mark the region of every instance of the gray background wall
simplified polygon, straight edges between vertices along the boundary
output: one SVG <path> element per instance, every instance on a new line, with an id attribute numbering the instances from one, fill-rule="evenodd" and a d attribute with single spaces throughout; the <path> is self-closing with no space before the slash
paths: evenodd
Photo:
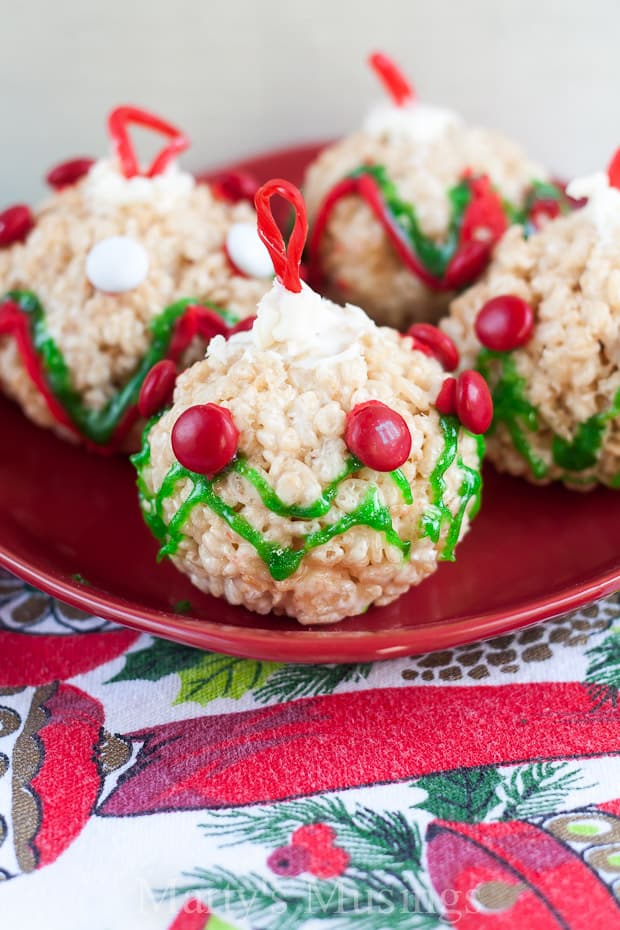
<path id="1" fill-rule="evenodd" d="M 603 165 L 620 141 L 620 4 L 615 0 L 363 0 L 287 0 L 71 0 L 0 0 L 0 114 L 2 163 L 0 204 L 37 197 L 42 191 L 41 175 L 52 163 L 75 153 L 97 154 L 105 150 L 104 117 L 115 103 L 130 102 L 150 107 L 190 131 L 195 143 L 184 163 L 193 168 L 217 165 L 228 158 L 293 141 L 329 137 L 355 127 L 377 89 L 364 64 L 367 52 L 379 47 L 400 60 L 426 100 L 458 108 L 469 120 L 495 125 L 519 137 L 536 156 L 566 174 L 588 171 Z"/>

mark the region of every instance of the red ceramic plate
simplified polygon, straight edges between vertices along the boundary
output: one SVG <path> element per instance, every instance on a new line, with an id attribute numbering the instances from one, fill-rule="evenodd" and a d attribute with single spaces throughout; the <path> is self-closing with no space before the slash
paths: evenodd
<path id="1" fill-rule="evenodd" d="M 433 577 L 388 607 L 374 609 L 329 628 L 303 628 L 287 618 L 255 615 L 200 593 L 169 564 L 155 564 L 157 547 L 140 518 L 131 465 L 121 458 L 103 459 L 69 445 L 29 423 L 12 403 L 0 398 L 1 447 L 0 460 L 0 564 L 40 588 L 76 606 L 135 628 L 207 649 L 256 658 L 310 662 L 364 661 L 433 650 L 505 632 L 565 611 L 620 588 L 620 493 L 601 489 L 588 494 L 572 493 L 559 487 L 537 488 L 486 469 L 483 509 L 459 550 L 456 564 L 444 564 Z M 260 179 L 278 175 L 300 182 L 303 167 L 318 149 L 314 146 L 272 153 L 237 166 L 254 171 Z M 186 600 L 192 605 L 188 614 L 175 612 L 175 606 Z"/>

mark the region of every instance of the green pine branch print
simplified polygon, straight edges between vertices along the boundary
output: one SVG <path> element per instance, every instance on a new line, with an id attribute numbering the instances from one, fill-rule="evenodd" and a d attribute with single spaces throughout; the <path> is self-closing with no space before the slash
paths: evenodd
<path id="1" fill-rule="evenodd" d="M 599 709 L 609 702 L 614 709 L 619 706 L 620 684 L 620 627 L 614 627 L 606 638 L 598 645 L 593 647 L 586 652 L 589 662 L 586 673 L 585 682 L 594 704 L 594 709 Z"/>
<path id="2" fill-rule="evenodd" d="M 267 703 L 273 701 L 285 702 L 300 698 L 333 693 L 340 684 L 351 682 L 356 683 L 368 678 L 373 663 L 359 663 L 348 665 L 282 665 L 271 675 L 266 683 L 259 688 L 255 695 L 258 702 Z"/>
<path id="3" fill-rule="evenodd" d="M 277 847 L 286 844 L 290 835 L 296 829 L 309 823 L 323 822 L 332 825 L 339 824 L 348 818 L 348 813 L 343 803 L 339 798 L 318 797 L 301 799 L 246 811 L 240 808 L 219 811 L 215 809 L 209 813 L 211 823 L 198 824 L 208 837 L 227 838 L 223 846 L 230 846 L 247 843 L 269 847 Z"/>
<path id="4" fill-rule="evenodd" d="M 301 799 L 248 811 L 236 810 L 210 812 L 210 822 L 201 824 L 207 836 L 218 837 L 222 846 L 253 844 L 264 848 L 266 862 L 269 855 L 282 848 L 290 848 L 294 833 L 301 828 L 320 825 L 331 828 L 336 846 L 346 852 L 347 862 L 344 871 L 337 879 L 307 880 L 303 885 L 303 897 L 312 897 L 314 887 L 328 899 L 334 894 L 339 898 L 338 913 L 327 908 L 325 913 L 308 912 L 304 920 L 330 918 L 330 928 L 349 928 L 355 919 L 357 927 L 366 927 L 370 930 L 382 930 L 386 927 L 431 928 L 441 926 L 440 903 L 436 900 L 422 860 L 423 842 L 419 826 L 400 811 L 376 811 L 357 803 L 350 810 L 340 798 L 322 797 Z M 286 876 L 280 893 L 288 895 L 294 886 L 292 879 Z M 287 926 L 303 926 L 303 920 L 296 924 L 291 921 Z"/>
<path id="5" fill-rule="evenodd" d="M 189 880 L 186 884 L 180 884 L 173 889 L 157 892 L 159 898 L 163 899 L 190 894 L 202 893 L 209 902 L 209 907 L 215 910 L 230 911 L 235 917 L 259 919 L 266 922 L 265 927 L 278 926 L 271 921 L 281 915 L 282 905 L 278 890 L 274 885 L 254 872 L 244 875 L 235 874 L 221 867 L 216 867 L 210 870 L 199 868 L 187 873 L 183 873 L 183 877 Z"/>
<path id="6" fill-rule="evenodd" d="M 206 835 L 228 840 L 222 845 L 233 845 L 247 843 L 273 848 L 286 845 L 297 828 L 310 824 L 322 823 L 334 828 L 339 846 L 345 848 L 350 858 L 350 866 L 362 871 L 386 869 L 401 872 L 419 873 L 422 868 L 422 840 L 418 825 L 408 820 L 402 812 L 378 812 L 358 804 L 350 811 L 339 798 L 318 797 L 286 802 L 277 805 L 245 811 L 238 809 L 210 812 L 210 823 L 200 824 Z"/>
<path id="7" fill-rule="evenodd" d="M 503 773 L 491 766 L 427 775 L 417 780 L 413 786 L 427 790 L 428 796 L 413 807 L 428 811 L 438 818 L 458 822 L 477 823 L 487 820 L 512 820 L 539 817 L 559 809 L 571 792 L 589 787 L 581 784 L 582 778 L 580 770 L 571 768 L 566 760 L 518 765 L 508 773 Z"/>
<path id="8" fill-rule="evenodd" d="M 475 823 L 483 821 L 498 804 L 497 789 L 502 782 L 502 777 L 494 767 L 476 767 L 427 775 L 416 780 L 415 787 L 427 791 L 428 797 L 414 806 L 422 808 L 440 819 L 460 822 Z"/>
<path id="9" fill-rule="evenodd" d="M 570 762 L 548 762 L 522 765 L 515 768 L 509 776 L 504 777 L 497 791 L 498 800 L 504 805 L 501 816 L 502 820 L 528 819 L 549 814 L 559 809 L 572 790 L 588 787 L 580 784 L 582 779 L 581 772 L 570 767 Z"/>
<path id="10" fill-rule="evenodd" d="M 413 816 L 400 810 L 376 810 L 359 803 L 346 802 L 339 796 L 301 798 L 258 808 L 211 811 L 201 827 L 207 836 L 216 838 L 221 848 L 247 844 L 259 847 L 266 868 L 274 874 L 265 877 L 257 871 L 239 875 L 221 867 L 184 872 L 186 883 L 164 893 L 168 895 L 199 894 L 212 908 L 267 930 L 296 929 L 320 924 L 331 930 L 447 930 L 441 903 L 436 895 L 426 869 L 422 831 Z M 489 820 L 533 819 L 557 810 L 574 790 L 582 788 L 580 771 L 572 768 L 567 760 L 518 765 L 507 771 L 491 766 L 433 774 L 418 779 L 413 785 L 428 792 L 424 801 L 412 806 L 438 818 L 473 823 Z M 340 853 L 340 870 L 320 874 L 321 860 L 294 860 L 293 851 L 317 836 L 316 842 Z"/>
<path id="11" fill-rule="evenodd" d="M 369 873 L 362 875 L 345 875 L 336 880 L 322 880 L 286 879 L 277 885 L 256 873 L 238 875 L 220 867 L 210 869 L 196 869 L 184 875 L 188 882 L 175 888 L 173 892 L 165 892 L 164 896 L 174 895 L 201 894 L 214 910 L 231 913 L 236 919 L 247 920 L 260 925 L 261 930 L 278 930 L 303 928 L 308 922 L 324 921 L 330 930 L 384 930 L 388 927 L 394 930 L 436 930 L 447 927 L 437 912 L 426 910 L 418 897 L 406 891 L 394 880 L 381 881 Z"/>
<path id="12" fill-rule="evenodd" d="M 125 655 L 125 665 L 108 683 L 139 680 L 157 681 L 166 676 L 173 673 L 178 673 L 199 663 L 203 655 L 200 650 L 163 639 L 155 639 L 148 646 Z"/>

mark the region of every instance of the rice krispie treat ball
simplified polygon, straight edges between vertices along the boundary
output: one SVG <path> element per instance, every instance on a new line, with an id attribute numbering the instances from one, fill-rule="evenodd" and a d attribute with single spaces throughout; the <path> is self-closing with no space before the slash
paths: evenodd
<path id="1" fill-rule="evenodd" d="M 177 167 L 176 156 L 188 147 L 190 141 L 170 124 L 142 110 L 122 106 L 111 113 L 108 126 L 114 152 L 109 160 L 76 159 L 56 167 L 46 176 L 55 193 L 34 213 L 21 204 L 0 213 L 0 303 L 0 386 L 37 423 L 101 452 L 139 444 L 137 398 L 144 378 L 153 365 L 167 358 L 172 369 L 200 357 L 210 336 L 225 332 L 255 311 L 256 302 L 269 287 L 274 272 L 267 252 L 258 238 L 252 204 L 242 201 L 231 177 L 217 187 L 199 183 Z M 131 123 L 165 135 L 167 144 L 148 168 L 141 169 L 128 134 Z"/>
<path id="2" fill-rule="evenodd" d="M 347 299 L 363 307 L 376 320 L 402 329 L 415 320 L 435 320 L 445 311 L 455 291 L 473 282 L 484 270 L 494 246 L 511 221 L 537 224 L 548 214 L 555 215 L 565 204 L 560 188 L 547 182 L 547 171 L 532 163 L 515 143 L 497 132 L 466 126 L 456 113 L 421 103 L 404 77 L 385 55 L 375 54 L 369 59 L 392 99 L 370 111 L 362 130 L 325 149 L 307 171 L 304 188 L 312 228 L 309 249 L 311 280 L 327 295 L 343 303 Z"/>
<path id="3" fill-rule="evenodd" d="M 278 179 L 263 186 L 256 197 L 261 236 L 270 249 L 277 277 L 271 291 L 261 299 L 253 329 L 211 340 L 205 359 L 185 371 L 177 381 L 172 407 L 151 421 L 145 432 L 142 452 L 133 458 L 138 472 L 141 503 L 147 524 L 162 543 L 161 551 L 202 590 L 260 613 L 285 613 L 305 624 L 331 623 L 366 610 L 371 604 L 387 604 L 432 573 L 440 559 L 451 559 L 479 504 L 481 438 L 492 417 L 490 395 L 482 378 L 473 371 L 448 379 L 441 363 L 454 368 L 459 358 L 451 341 L 430 325 L 417 342 L 388 328 L 378 328 L 359 307 L 339 306 L 319 296 L 299 279 L 299 263 L 306 236 L 305 208 L 298 190 Z M 287 253 L 270 211 L 270 197 L 278 193 L 295 205 L 296 221 Z"/>
<path id="4" fill-rule="evenodd" d="M 540 233 L 527 240 L 518 226 L 506 233 L 483 280 L 454 301 L 442 327 L 460 347 L 464 364 L 477 367 L 491 385 L 495 409 L 494 424 L 488 438 L 488 456 L 499 469 L 538 482 L 562 481 L 569 487 L 584 489 L 599 483 L 620 488 L 620 149 L 607 172 L 571 182 L 568 194 L 589 199 L 585 208 L 548 223 Z"/>

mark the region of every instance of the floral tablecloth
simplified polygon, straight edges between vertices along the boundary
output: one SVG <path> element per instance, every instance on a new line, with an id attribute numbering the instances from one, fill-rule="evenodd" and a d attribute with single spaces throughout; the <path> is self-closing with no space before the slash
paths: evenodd
<path id="1" fill-rule="evenodd" d="M 490 641 L 413 658 L 347 666 L 304 666 L 242 660 L 199 651 L 130 631 L 64 606 L 6 574 L 0 574 L 0 911 L 1 930 L 239 930 L 437 928 L 506 928 L 592 930 L 620 927 L 620 602 L 617 595 L 573 614 Z"/>

